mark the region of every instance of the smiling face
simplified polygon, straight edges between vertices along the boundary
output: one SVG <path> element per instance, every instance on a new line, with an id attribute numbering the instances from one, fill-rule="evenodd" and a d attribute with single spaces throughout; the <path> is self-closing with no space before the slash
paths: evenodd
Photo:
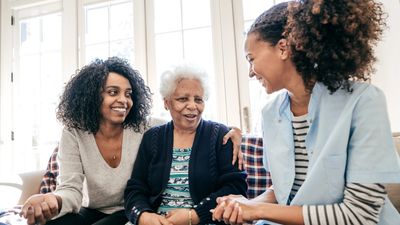
<path id="1" fill-rule="evenodd" d="M 101 115 L 102 115 L 100 123 L 106 123 L 114 125 L 120 125 L 122 124 L 132 108 L 133 102 L 131 97 L 132 89 L 128 79 L 119 74 L 112 72 L 110 72 L 108 76 L 101 95 L 102 95 L 103 101 L 101 107 Z"/>
<path id="2" fill-rule="evenodd" d="M 282 89 L 285 87 L 286 80 L 287 78 L 285 73 L 286 69 L 285 61 L 288 57 L 288 53 L 286 47 L 286 42 L 282 39 L 275 45 L 260 39 L 257 33 L 249 33 L 246 40 L 245 45 L 245 50 L 246 58 L 250 64 L 249 77 L 256 77 L 264 87 L 269 94 Z"/>
<path id="3" fill-rule="evenodd" d="M 202 113 L 204 109 L 204 91 L 201 85 L 200 81 L 191 79 L 183 79 L 177 83 L 175 91 L 168 97 L 164 98 L 164 104 L 167 109 L 170 110 L 170 113 L 173 120 L 175 129 L 179 129 L 185 131 L 195 131 L 200 121 Z"/>

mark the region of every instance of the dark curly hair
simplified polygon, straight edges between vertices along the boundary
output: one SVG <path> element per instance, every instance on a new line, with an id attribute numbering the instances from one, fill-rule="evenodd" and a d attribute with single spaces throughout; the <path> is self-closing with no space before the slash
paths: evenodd
<path id="1" fill-rule="evenodd" d="M 145 84 L 139 72 L 133 69 L 126 60 L 116 57 L 111 57 L 104 61 L 97 59 L 85 66 L 75 75 L 71 79 L 66 85 L 64 92 L 60 99 L 56 114 L 58 120 L 67 128 L 75 128 L 94 133 L 98 132 L 101 115 L 100 109 L 103 101 L 101 94 L 107 79 L 109 73 L 114 72 L 119 74 L 128 79 L 132 89 L 131 97 L 133 101 L 133 106 L 123 123 L 124 128 L 131 127 L 137 132 L 143 131 L 143 127 L 147 126 L 146 118 L 150 113 L 152 102 L 150 89 Z"/>
<path id="2" fill-rule="evenodd" d="M 302 78 L 306 87 L 310 92 L 315 81 L 322 82 L 332 93 L 341 88 L 351 92 L 350 80 L 368 80 L 373 71 L 372 65 L 376 60 L 373 49 L 379 40 L 386 25 L 385 20 L 385 15 L 382 9 L 382 4 L 371 0 L 302 0 L 298 1 L 287 2 L 276 5 L 259 16 L 250 28 L 249 33 L 257 33 L 261 39 L 275 45 L 282 38 L 286 38 L 291 52 L 291 58 Z"/>

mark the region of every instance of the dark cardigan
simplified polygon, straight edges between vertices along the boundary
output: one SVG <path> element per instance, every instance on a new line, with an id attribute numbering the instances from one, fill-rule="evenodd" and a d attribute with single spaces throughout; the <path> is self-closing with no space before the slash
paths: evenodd
<path id="1" fill-rule="evenodd" d="M 194 209 L 200 219 L 200 224 L 211 223 L 215 223 L 211 218 L 211 214 L 209 210 L 215 208 L 216 204 L 216 198 L 230 194 L 237 194 L 246 195 L 247 186 L 246 181 L 246 175 L 244 171 L 239 171 L 236 165 L 232 166 L 232 143 L 230 139 L 226 145 L 222 145 L 223 136 L 228 132 L 228 128 L 221 124 L 209 121 L 202 120 L 197 128 L 189 162 L 189 187 L 191 197 L 195 205 Z M 167 124 L 152 128 L 144 134 L 130 180 L 128 181 L 124 196 L 126 215 L 133 224 L 138 224 L 138 219 L 141 213 L 146 211 L 151 212 L 156 212 L 161 202 L 161 195 L 165 190 L 169 178 L 172 159 L 173 137 L 173 122 Z"/>

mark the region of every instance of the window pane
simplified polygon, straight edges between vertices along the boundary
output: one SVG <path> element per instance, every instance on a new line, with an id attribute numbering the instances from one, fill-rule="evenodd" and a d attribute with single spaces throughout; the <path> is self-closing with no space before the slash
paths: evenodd
<path id="1" fill-rule="evenodd" d="M 134 54 L 133 56 L 134 51 L 133 47 L 134 47 L 133 39 L 126 39 L 128 40 L 123 40 L 112 42 L 110 44 L 110 56 L 116 56 L 127 59 L 129 62 L 133 62 L 134 60 Z"/>
<path id="2" fill-rule="evenodd" d="M 210 88 L 211 94 L 209 99 L 206 104 L 205 110 L 203 114 L 205 118 L 215 120 L 217 119 L 217 114 L 216 116 L 215 109 L 217 108 L 216 101 L 215 92 L 213 87 L 215 82 L 213 50 L 212 37 L 211 28 L 204 28 L 200 29 L 188 30 L 184 31 L 184 49 L 185 59 L 189 61 L 193 62 L 200 66 L 206 70 L 209 76 Z"/>
<path id="3" fill-rule="evenodd" d="M 26 20 L 22 20 L 20 23 L 20 49 L 21 53 L 27 54 L 35 52 L 38 52 L 40 48 L 40 41 L 41 43 L 40 36 L 41 36 L 40 31 L 40 19 L 38 18 L 34 18 L 32 19 Z"/>
<path id="4" fill-rule="evenodd" d="M 113 5 L 110 7 L 110 41 L 117 40 L 128 38 L 132 38 L 133 36 L 133 26 L 134 28 L 133 22 L 134 24 L 133 17 L 133 6 L 132 2 L 128 2 L 128 3 Z"/>
<path id="5" fill-rule="evenodd" d="M 267 94 L 265 90 L 258 81 L 259 80 L 252 79 L 250 80 L 249 81 L 249 88 L 250 92 L 249 94 L 250 98 L 251 112 L 251 118 L 252 132 L 255 133 L 262 133 L 261 128 L 261 111 L 266 102 L 267 98 Z"/>
<path id="6" fill-rule="evenodd" d="M 158 33 L 172 31 L 176 31 L 181 29 L 181 9 L 180 0 L 154 0 L 154 4 L 155 26 L 155 33 Z"/>
<path id="7" fill-rule="evenodd" d="M 200 1 L 196 0 L 175 0 L 171 1 L 159 0 L 154 0 L 155 14 L 155 40 L 156 74 L 157 76 L 172 65 L 179 63 L 183 60 L 192 62 L 204 68 L 209 74 L 211 84 L 214 79 L 214 61 L 213 57 L 214 53 L 212 38 L 210 0 L 204 0 Z M 217 119 L 216 106 L 216 100 L 211 95 L 204 113 L 205 118 L 210 119 Z M 154 103 L 153 111 L 159 116 L 164 116 L 169 117 L 169 113 L 164 110 L 162 102 L 157 90 L 155 90 Z M 214 92 L 214 86 L 210 84 L 212 95 Z"/>
<path id="8" fill-rule="evenodd" d="M 183 60 L 183 56 L 182 37 L 181 32 L 174 32 L 172 33 L 160 34 L 156 36 L 155 40 L 156 58 L 156 76 L 159 77 L 163 71 L 170 67 L 171 65 Z M 156 84 L 156 89 L 152 90 L 154 94 L 153 99 L 153 107 L 152 111 L 154 115 L 158 117 L 169 118 L 169 112 L 165 110 L 163 106 L 163 102 L 160 94 L 159 93 L 159 83 Z"/>
<path id="9" fill-rule="evenodd" d="M 51 152 L 57 144 L 61 134 L 60 132 L 60 126 L 57 122 L 56 115 L 55 116 L 56 109 L 63 86 L 63 81 L 61 75 L 61 57 L 60 52 L 44 52 L 41 56 L 40 88 L 38 94 L 40 99 L 39 106 L 36 117 L 37 117 L 35 126 L 36 128 L 36 140 L 38 149 L 48 150 L 49 154 L 43 154 L 42 162 L 46 163 L 49 157 Z"/>
<path id="10" fill-rule="evenodd" d="M 86 46 L 86 63 L 88 63 L 92 61 L 97 58 L 101 59 L 105 59 L 109 57 L 108 48 L 108 44 L 106 43 L 101 43 L 103 44 L 90 45 Z"/>
<path id="11" fill-rule="evenodd" d="M 108 8 L 106 7 L 95 7 L 97 8 L 86 7 L 86 28 L 85 26 L 86 33 L 85 38 L 86 44 L 90 44 L 108 41 Z"/>
<path id="12" fill-rule="evenodd" d="M 211 24 L 210 5 L 210 1 L 208 0 L 201 0 L 203 1 L 195 0 L 182 0 L 183 25 L 183 29 L 194 28 L 199 27 L 210 26 Z"/>
<path id="13" fill-rule="evenodd" d="M 14 163 L 14 172 L 19 172 L 41 168 L 45 168 L 50 154 L 58 142 L 60 135 L 61 128 L 57 122 L 55 112 L 62 84 L 61 73 L 61 13 L 57 13 L 21 20 L 19 24 L 20 43 L 18 43 L 20 51 L 16 55 L 16 72 L 14 81 L 13 98 L 13 125 L 15 133 L 13 145 Z"/>
<path id="14" fill-rule="evenodd" d="M 250 122 L 251 128 L 251 132 L 257 134 L 262 134 L 261 123 L 261 111 L 266 103 L 275 93 L 271 95 L 267 94 L 263 86 L 255 79 L 249 79 L 248 83 L 249 87 L 250 107 L 250 116 L 251 120 Z M 243 20 L 245 31 L 247 31 L 253 22 L 260 14 L 274 5 L 274 1 L 268 0 L 256 0 L 250 1 L 242 0 L 243 8 L 244 22 Z M 245 60 L 244 58 L 240 60 Z"/>
<path id="15" fill-rule="evenodd" d="M 274 1 L 270 0 L 255 0 L 247 1 L 249 0 L 244 0 L 242 1 L 243 5 L 243 13 L 244 19 L 245 21 L 249 20 L 253 20 L 263 12 L 268 9 L 272 6 L 274 5 Z"/>
<path id="16" fill-rule="evenodd" d="M 288 2 L 288 0 L 275 0 L 275 4 L 276 4 L 284 2 Z"/>
<path id="17" fill-rule="evenodd" d="M 134 41 L 133 37 L 134 33 L 133 6 L 133 0 L 119 0 L 117 1 L 109 1 L 85 6 L 86 14 L 85 16 L 86 20 L 85 24 L 86 36 L 84 64 L 86 64 L 96 58 L 105 59 L 112 56 L 117 56 L 125 58 L 132 63 L 134 59 L 134 54 L 133 50 L 134 46 Z"/>
<path id="18" fill-rule="evenodd" d="M 205 28 L 201 29 L 188 30 L 184 31 L 184 51 L 185 59 L 198 63 L 200 63 L 206 68 L 212 71 L 214 67 L 212 37 L 211 28 Z"/>
<path id="19" fill-rule="evenodd" d="M 181 32 L 172 32 L 174 33 L 169 33 L 157 35 L 155 40 L 156 50 L 156 55 L 157 75 L 158 75 L 171 65 L 183 60 L 183 54 L 182 39 Z"/>
<path id="20" fill-rule="evenodd" d="M 252 25 L 253 21 L 249 21 L 244 23 L 246 24 L 244 25 L 246 33 L 248 30 L 249 30 L 251 25 Z"/>
<path id="21" fill-rule="evenodd" d="M 44 16 L 42 19 L 42 24 L 43 28 L 42 33 L 43 31 L 42 40 L 42 51 L 53 50 L 59 50 L 61 45 L 61 14 L 57 14 L 59 15 L 52 15 Z"/>

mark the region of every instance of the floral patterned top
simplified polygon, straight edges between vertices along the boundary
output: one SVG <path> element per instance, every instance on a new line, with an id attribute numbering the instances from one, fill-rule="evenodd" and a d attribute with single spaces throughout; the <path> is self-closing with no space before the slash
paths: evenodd
<path id="1" fill-rule="evenodd" d="M 191 198 L 189 190 L 189 179 L 188 175 L 190 154 L 191 152 L 191 148 L 182 148 L 184 149 L 177 148 L 173 149 L 172 161 L 169 180 L 167 186 L 162 195 L 162 201 L 160 206 L 157 211 L 162 215 L 166 215 L 168 211 L 175 209 L 182 208 L 193 208 L 194 204 Z"/>

